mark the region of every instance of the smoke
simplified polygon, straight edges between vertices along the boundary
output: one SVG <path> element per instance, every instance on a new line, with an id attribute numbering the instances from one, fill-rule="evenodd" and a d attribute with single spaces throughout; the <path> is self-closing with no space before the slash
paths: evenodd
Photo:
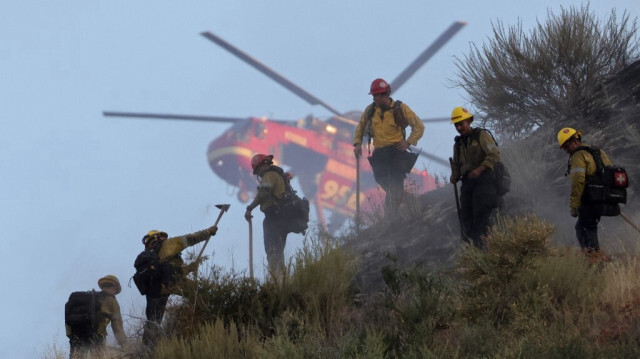
<path id="1" fill-rule="evenodd" d="M 448 174 L 444 174 L 445 186 L 420 196 L 400 209 L 396 215 L 388 219 L 381 214 L 368 219 L 368 227 L 355 234 L 344 236 L 345 245 L 356 253 L 360 259 L 360 272 L 356 280 L 363 291 L 378 289 L 383 285 L 381 270 L 384 266 L 392 264 L 409 267 L 415 265 L 441 270 L 450 266 L 455 258 L 457 250 L 462 244 L 452 185 L 448 183 Z M 551 238 L 553 245 L 579 248 L 574 228 L 576 221 L 569 213 L 570 178 L 565 175 L 568 159 L 568 154 L 557 147 L 556 136 L 558 130 L 568 125 L 558 118 L 549 127 L 539 128 L 528 138 L 500 145 L 501 157 L 512 177 L 511 190 L 504 198 L 504 204 L 500 212 L 500 216 L 522 216 L 531 213 L 554 226 L 555 231 Z M 635 179 L 640 177 L 640 164 L 637 160 L 640 156 L 640 120 L 635 113 L 635 102 L 622 106 L 618 106 L 605 123 L 597 127 L 583 127 L 583 142 L 603 148 L 613 162 L 626 168 L 630 178 L 631 186 L 628 190 L 628 205 L 622 205 L 622 211 L 636 223 L 640 225 L 640 209 L 635 198 Z M 599 238 L 601 249 L 614 257 L 637 252 L 640 234 L 620 217 L 603 217 L 599 224 Z"/>

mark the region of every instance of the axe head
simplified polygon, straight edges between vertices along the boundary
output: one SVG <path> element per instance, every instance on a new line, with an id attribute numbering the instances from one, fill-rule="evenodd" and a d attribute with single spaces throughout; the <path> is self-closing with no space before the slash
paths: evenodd
<path id="1" fill-rule="evenodd" d="M 223 212 L 227 212 L 230 207 L 230 204 L 216 204 L 215 207 L 219 209 Z"/>

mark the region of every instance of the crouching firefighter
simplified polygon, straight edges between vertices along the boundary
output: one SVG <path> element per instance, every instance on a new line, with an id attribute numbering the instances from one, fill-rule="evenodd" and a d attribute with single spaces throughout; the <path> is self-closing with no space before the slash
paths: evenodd
<path id="1" fill-rule="evenodd" d="M 118 278 L 113 275 L 108 275 L 98 280 L 98 285 L 101 291 L 88 291 L 72 292 L 65 306 L 65 321 L 66 333 L 70 343 L 70 359 L 86 358 L 90 353 L 92 357 L 100 357 L 104 350 L 108 324 L 111 323 L 111 327 L 118 344 L 122 346 L 126 346 L 127 340 L 124 332 L 119 303 L 115 297 L 122 290 Z"/>
<path id="2" fill-rule="evenodd" d="M 569 154 L 569 160 L 567 173 L 571 178 L 570 207 L 570 216 L 578 218 L 575 228 L 580 248 L 589 254 L 600 251 L 597 229 L 601 216 L 616 216 L 620 214 L 619 203 L 626 203 L 626 190 L 628 183 L 626 172 L 623 168 L 613 166 L 607 154 L 602 150 L 581 142 L 582 132 L 571 128 L 562 128 L 557 135 L 559 147 Z"/>
<path id="3" fill-rule="evenodd" d="M 181 255 L 182 250 L 208 239 L 216 234 L 218 227 L 214 226 L 195 233 L 169 238 L 166 232 L 155 230 L 150 231 L 141 239 L 146 249 L 138 255 L 134 265 L 136 269 L 133 279 L 141 294 L 146 296 L 146 307 L 145 312 L 147 320 L 144 327 L 143 343 L 149 347 L 153 347 L 160 332 L 160 328 L 170 294 L 175 294 L 176 286 L 191 271 L 197 270 L 197 262 L 185 267 Z"/>
<path id="4" fill-rule="evenodd" d="M 256 154 L 252 159 L 251 163 L 253 174 L 257 176 L 259 183 L 256 196 L 246 208 L 244 216 L 247 221 L 251 221 L 253 217 L 251 213 L 255 207 L 260 206 L 260 210 L 265 214 L 263 225 L 264 246 L 267 257 L 269 273 L 275 278 L 281 278 L 285 268 L 284 251 L 286 244 L 287 234 L 291 232 L 304 234 L 307 228 L 309 205 L 307 199 L 300 199 L 291 188 L 289 181 L 292 176 L 288 173 L 284 173 L 283 169 L 273 164 L 273 155 Z M 293 202 L 285 200 L 290 198 Z"/>
<path id="5" fill-rule="evenodd" d="M 454 151 L 450 182 L 455 185 L 458 181 L 462 180 L 460 200 L 460 213 L 463 236 L 480 249 L 484 246 L 483 237 L 487 236 L 490 226 L 490 217 L 493 209 L 497 207 L 497 200 L 496 177 L 494 169 L 500 158 L 499 150 L 492 136 L 485 130 L 472 128 L 473 115 L 462 107 L 455 107 L 451 115 L 451 122 L 460 135 L 455 137 Z"/>

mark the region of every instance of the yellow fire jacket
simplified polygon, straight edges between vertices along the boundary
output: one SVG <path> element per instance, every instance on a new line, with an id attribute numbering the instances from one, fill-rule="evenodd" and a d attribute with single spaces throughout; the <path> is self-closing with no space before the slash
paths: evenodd
<path id="1" fill-rule="evenodd" d="M 206 229 L 193 233 L 166 239 L 163 243 L 158 253 L 159 261 L 164 262 L 179 270 L 177 272 L 182 274 L 183 278 L 175 278 L 179 281 L 183 280 L 188 273 L 184 268 L 184 261 L 176 255 L 186 248 L 194 245 L 210 238 L 212 234 Z M 174 294 L 175 286 L 175 282 L 169 289 L 162 283 L 161 292 L 163 294 Z"/>
<path id="2" fill-rule="evenodd" d="M 361 145 L 364 133 L 367 123 L 367 115 L 372 105 L 375 106 L 375 111 L 371 120 L 371 125 L 373 137 L 373 144 L 375 148 L 382 148 L 400 142 L 403 138 L 403 131 L 396 123 L 394 117 L 392 108 L 396 102 L 391 98 L 390 108 L 384 111 L 379 106 L 372 104 L 367 107 L 363 113 L 356 128 L 353 141 L 353 145 Z M 411 132 L 407 140 L 411 144 L 415 146 L 424 133 L 424 125 L 412 110 L 405 104 L 401 102 L 401 108 L 405 117 L 411 128 Z"/>
<path id="3" fill-rule="evenodd" d="M 158 254 L 160 262 L 164 262 L 169 258 L 174 257 L 187 247 L 192 246 L 205 240 L 210 238 L 211 236 L 210 232 L 206 229 L 194 233 L 170 238 L 166 239 L 163 243 Z"/>
<path id="4" fill-rule="evenodd" d="M 591 154 L 586 150 L 579 150 L 570 155 L 570 163 L 571 169 L 570 173 L 571 185 L 570 208 L 575 209 L 579 208 L 584 190 L 587 176 L 593 176 L 596 172 L 596 165 L 595 160 Z M 601 154 L 603 165 L 608 166 L 612 164 L 609 158 L 603 150 L 601 150 Z M 591 146 L 583 144 L 582 146 L 592 147 Z"/>
<path id="5" fill-rule="evenodd" d="M 122 346 L 126 344 L 127 340 L 124 331 L 122 318 L 119 304 L 115 296 L 113 296 L 106 294 L 103 298 L 101 307 L 102 311 L 105 315 L 105 318 L 103 322 L 98 325 L 98 334 L 106 337 L 108 324 L 111 323 L 111 327 L 118 344 Z"/>

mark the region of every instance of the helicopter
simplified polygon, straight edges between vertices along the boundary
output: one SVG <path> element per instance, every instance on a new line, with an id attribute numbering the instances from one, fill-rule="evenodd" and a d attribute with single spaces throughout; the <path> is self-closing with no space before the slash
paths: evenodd
<path id="1" fill-rule="evenodd" d="M 110 117 L 202 121 L 232 123 L 230 127 L 208 145 L 207 158 L 212 171 L 227 183 L 237 189 L 236 193 L 238 201 L 245 203 L 255 194 L 256 181 L 252 174 L 251 159 L 257 153 L 272 154 L 277 164 L 292 169 L 304 195 L 314 206 L 318 222 L 331 232 L 341 227 L 347 218 L 353 218 L 357 207 L 364 212 L 372 212 L 380 208 L 384 200 L 384 193 L 376 184 L 368 161 L 357 161 L 353 153 L 352 136 L 363 111 L 353 111 L 342 113 L 231 44 L 211 32 L 202 32 L 202 36 L 221 47 L 261 72 L 310 104 L 322 106 L 334 115 L 324 121 L 311 115 L 297 120 L 282 120 L 263 117 L 251 117 L 247 118 L 115 111 L 104 111 L 103 116 Z M 456 21 L 445 31 L 389 84 L 395 92 L 427 61 L 467 23 Z M 413 192 L 419 194 L 433 190 L 440 186 L 435 177 L 425 170 L 414 168 L 407 175 L 404 187 Z M 420 151 L 419 155 L 437 163 L 448 166 L 448 161 L 431 154 Z M 427 122 L 449 121 L 448 118 L 421 119 Z M 355 188 L 358 177 L 360 189 L 358 198 Z M 331 215 L 328 222 L 325 212 Z"/>

